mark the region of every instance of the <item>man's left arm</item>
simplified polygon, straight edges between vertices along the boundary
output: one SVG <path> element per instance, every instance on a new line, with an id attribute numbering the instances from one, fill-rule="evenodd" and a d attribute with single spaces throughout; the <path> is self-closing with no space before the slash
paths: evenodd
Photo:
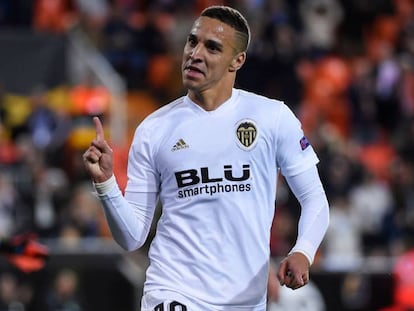
<path id="1" fill-rule="evenodd" d="M 285 259 L 280 263 L 277 276 L 281 285 L 285 285 L 293 289 L 301 287 L 309 282 L 309 269 L 314 259 L 315 254 L 321 243 L 329 224 L 329 204 L 322 184 L 316 166 L 312 166 L 311 168 L 297 175 L 286 177 L 286 181 L 299 202 L 301 207 L 301 214 L 298 226 L 298 235 L 296 243 Z"/>

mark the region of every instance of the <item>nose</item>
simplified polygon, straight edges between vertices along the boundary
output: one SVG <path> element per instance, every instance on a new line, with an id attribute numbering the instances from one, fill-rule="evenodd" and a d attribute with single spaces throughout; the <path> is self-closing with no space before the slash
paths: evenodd
<path id="1" fill-rule="evenodd" d="M 193 59 L 197 59 L 201 57 L 202 49 L 202 48 L 201 44 L 197 44 L 197 45 L 193 47 L 190 53 L 190 58 Z"/>

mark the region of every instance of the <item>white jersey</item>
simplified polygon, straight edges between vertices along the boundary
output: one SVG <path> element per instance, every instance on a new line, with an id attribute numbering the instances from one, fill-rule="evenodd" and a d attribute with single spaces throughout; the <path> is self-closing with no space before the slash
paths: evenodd
<path id="1" fill-rule="evenodd" d="M 214 111 L 205 111 L 185 96 L 163 107 L 146 118 L 138 127 L 130 151 L 126 192 L 158 192 L 163 210 L 157 226 L 156 234 L 149 251 L 150 264 L 147 273 L 144 291 L 157 290 L 171 290 L 211 305 L 211 309 L 222 310 L 222 306 L 228 306 L 227 310 L 240 310 L 230 306 L 243 306 L 247 310 L 265 310 L 269 254 L 269 236 L 275 208 L 277 175 L 279 170 L 287 177 L 301 173 L 317 163 L 318 159 L 305 137 L 299 121 L 284 103 L 241 90 L 233 89 L 231 98 Z"/>

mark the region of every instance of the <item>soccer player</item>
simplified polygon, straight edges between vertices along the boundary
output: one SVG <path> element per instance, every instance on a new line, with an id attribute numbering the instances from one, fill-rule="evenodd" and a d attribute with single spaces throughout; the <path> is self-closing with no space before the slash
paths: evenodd
<path id="1" fill-rule="evenodd" d="M 249 24 L 237 10 L 224 6 L 213 6 L 205 9 L 192 26 L 183 51 L 182 78 L 187 94 L 164 106 L 146 118 L 137 128 L 130 150 L 128 162 L 128 181 L 123 195 L 113 174 L 112 151 L 104 137 L 102 125 L 98 118 L 94 118 L 97 136 L 83 155 L 86 170 L 90 175 L 100 199 L 114 238 L 124 249 L 132 251 L 142 246 L 148 235 L 158 198 L 162 206 L 162 211 L 149 252 L 149 262 L 140 310 L 235 310 L 264 311 L 266 307 L 266 291 L 269 272 L 269 248 L 270 230 L 275 209 L 276 185 L 279 171 L 283 174 L 301 205 L 297 242 L 279 265 L 277 273 L 280 284 L 295 289 L 308 283 L 310 266 L 327 228 L 329 220 L 327 199 L 317 171 L 318 158 L 302 130 L 300 122 L 283 102 L 263 97 L 234 87 L 237 72 L 245 62 L 250 36 Z"/>

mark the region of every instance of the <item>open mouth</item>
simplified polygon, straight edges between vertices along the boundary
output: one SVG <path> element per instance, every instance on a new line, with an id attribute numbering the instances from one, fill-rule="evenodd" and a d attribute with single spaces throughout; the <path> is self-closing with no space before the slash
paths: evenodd
<path id="1" fill-rule="evenodd" d="M 202 74 L 202 75 L 204 74 L 202 70 L 195 66 L 188 65 L 190 66 L 186 66 L 184 72 L 188 75 L 198 75 Z"/>

